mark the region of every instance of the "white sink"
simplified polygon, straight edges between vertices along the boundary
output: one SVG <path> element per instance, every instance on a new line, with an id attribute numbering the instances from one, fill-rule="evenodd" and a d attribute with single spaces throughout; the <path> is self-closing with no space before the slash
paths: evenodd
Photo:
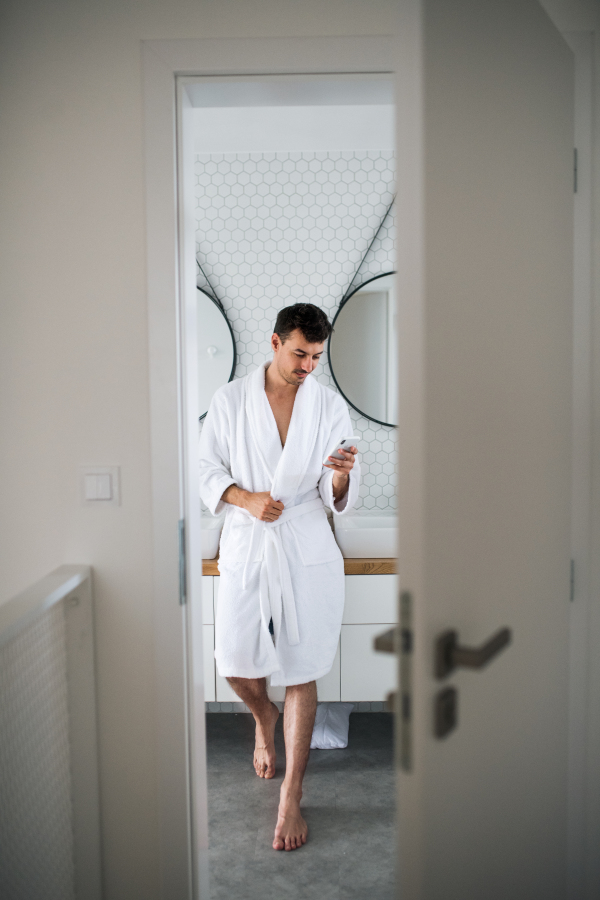
<path id="1" fill-rule="evenodd" d="M 388 558 L 396 556 L 397 522 L 396 516 L 391 514 L 366 512 L 334 517 L 334 531 L 337 542 L 345 558 Z"/>
<path id="2" fill-rule="evenodd" d="M 223 517 L 215 517 L 211 516 L 207 513 L 203 513 L 201 521 L 201 550 L 203 559 L 213 559 L 217 556 L 220 536 L 224 521 Z"/>

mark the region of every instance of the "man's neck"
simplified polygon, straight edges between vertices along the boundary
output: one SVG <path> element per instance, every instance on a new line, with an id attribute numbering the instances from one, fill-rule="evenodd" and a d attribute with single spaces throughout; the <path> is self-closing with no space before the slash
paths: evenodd
<path id="1" fill-rule="evenodd" d="M 275 363 L 272 361 L 265 371 L 265 391 L 270 394 L 278 396 L 282 398 L 287 397 L 294 397 L 298 389 L 299 385 L 290 384 L 280 373 Z"/>

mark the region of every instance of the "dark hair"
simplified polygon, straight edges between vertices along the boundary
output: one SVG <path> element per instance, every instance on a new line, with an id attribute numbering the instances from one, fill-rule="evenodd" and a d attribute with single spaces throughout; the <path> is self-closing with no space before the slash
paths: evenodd
<path id="1" fill-rule="evenodd" d="M 288 339 L 293 331 L 299 329 L 308 343 L 324 343 L 332 331 L 332 327 L 325 313 L 315 305 L 306 303 L 298 303 L 280 310 L 277 316 L 274 331 L 280 338 L 283 344 Z"/>

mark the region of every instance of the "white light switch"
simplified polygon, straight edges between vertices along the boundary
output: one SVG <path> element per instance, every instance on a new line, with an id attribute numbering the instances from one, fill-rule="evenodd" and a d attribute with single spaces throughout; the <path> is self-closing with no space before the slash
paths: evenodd
<path id="1" fill-rule="evenodd" d="M 112 499 L 112 482 L 111 475 L 107 473 L 105 474 L 89 474 L 85 475 L 85 500 L 108 500 Z"/>
<path id="2" fill-rule="evenodd" d="M 82 504 L 87 506 L 114 505 L 120 505 L 120 488 L 119 467 L 93 466 L 82 466 L 80 470 L 81 478 Z"/>

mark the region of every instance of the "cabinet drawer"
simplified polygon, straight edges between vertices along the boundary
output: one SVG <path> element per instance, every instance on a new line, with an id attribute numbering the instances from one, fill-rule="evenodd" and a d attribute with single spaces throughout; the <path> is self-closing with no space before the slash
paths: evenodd
<path id="1" fill-rule="evenodd" d="M 225 678 L 219 675 L 215 665 L 216 702 L 241 702 L 240 698 L 235 693 Z"/>
<path id="2" fill-rule="evenodd" d="M 360 625 L 343 625 L 341 633 L 341 701 L 384 701 L 389 692 L 396 689 L 397 675 L 397 659 L 395 655 L 376 652 L 373 648 L 373 639 L 386 628 L 380 624 L 364 624 Z"/>
<path id="3" fill-rule="evenodd" d="M 213 576 L 202 576 L 202 583 L 201 587 L 202 595 L 202 620 L 204 625 L 214 625 L 213 594 Z"/>
<path id="4" fill-rule="evenodd" d="M 395 623 L 397 619 L 397 575 L 345 575 L 345 604 L 343 620 L 343 624 Z"/>
<path id="5" fill-rule="evenodd" d="M 340 645 L 339 642 L 332 668 L 328 674 L 317 680 L 316 684 L 317 690 L 318 701 L 325 702 L 339 702 L 341 695 L 340 679 L 341 677 L 340 667 L 341 663 Z"/>
<path id="6" fill-rule="evenodd" d="M 204 686 L 205 702 L 215 702 L 215 670 L 214 647 L 214 625 L 202 625 L 203 660 Z"/>
<path id="7" fill-rule="evenodd" d="M 235 693 L 225 678 L 219 675 L 216 665 L 215 667 L 216 702 L 241 702 L 239 697 Z M 213 602 L 215 614 L 217 609 L 220 580 L 220 576 L 213 576 Z"/>

